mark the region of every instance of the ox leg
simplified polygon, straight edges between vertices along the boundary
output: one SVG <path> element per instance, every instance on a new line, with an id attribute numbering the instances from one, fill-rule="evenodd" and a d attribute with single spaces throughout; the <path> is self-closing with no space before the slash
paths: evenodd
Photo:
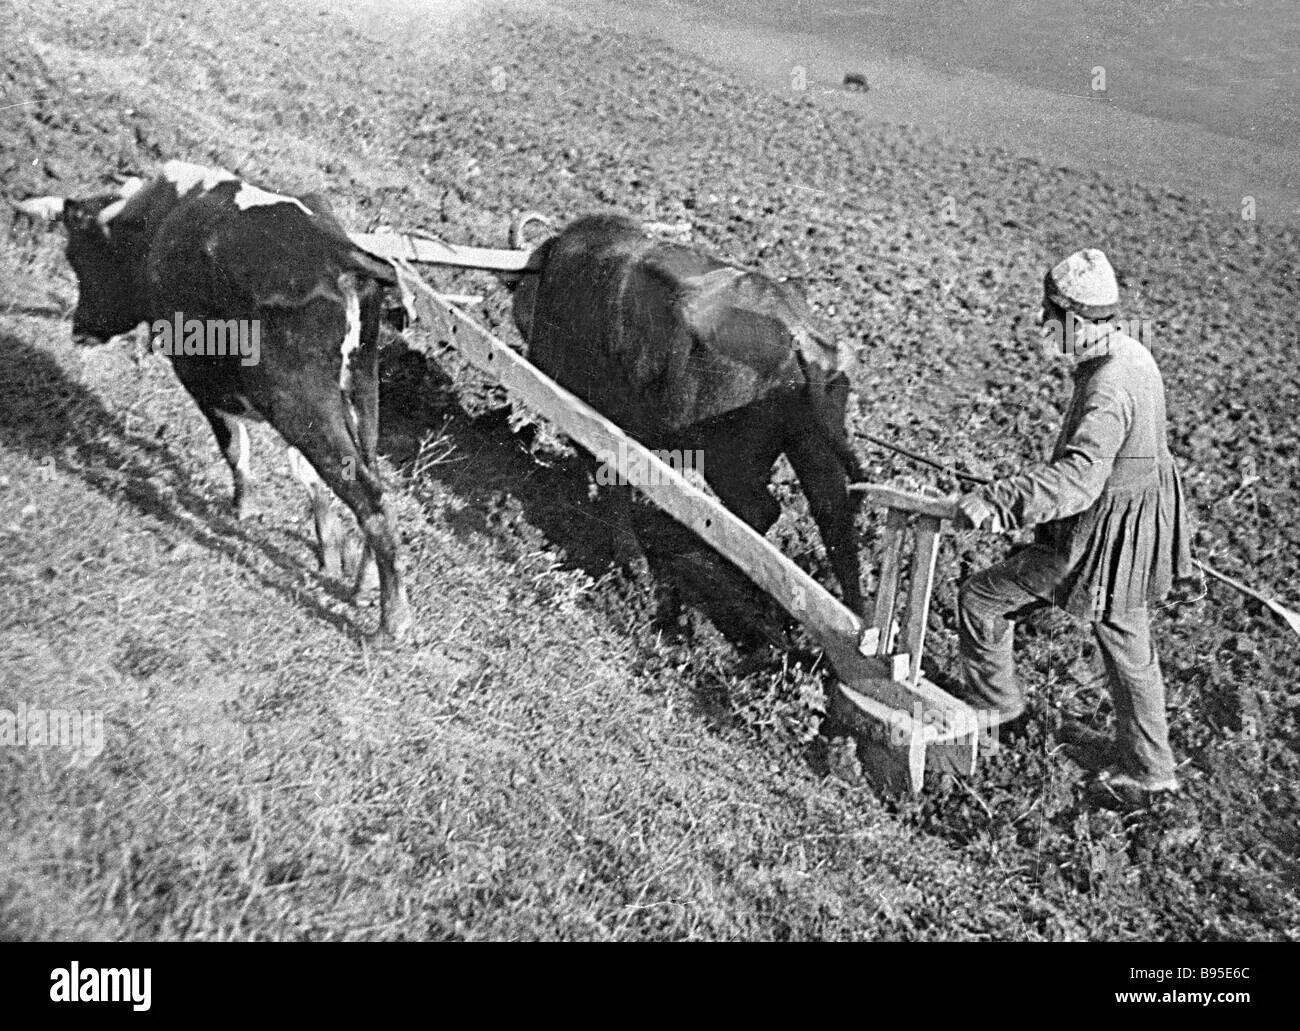
<path id="1" fill-rule="evenodd" d="M 750 448 L 744 443 L 728 445 L 717 444 L 704 449 L 704 477 L 726 507 L 762 535 L 779 519 L 780 506 L 770 492 L 769 483 L 772 468 L 778 453 L 765 448 Z"/>
<path id="2" fill-rule="evenodd" d="M 350 413 L 346 411 L 336 384 L 330 384 L 331 390 L 310 391 L 311 396 L 339 399 L 286 414 L 279 428 L 286 441 L 298 449 L 328 486 L 353 512 L 378 567 L 382 630 L 391 639 L 402 639 L 413 625 L 410 607 L 397 565 L 397 545 L 383 502 L 383 492 L 377 468 L 365 462 L 349 428 Z"/>
<path id="3" fill-rule="evenodd" d="M 240 521 L 250 514 L 248 499 L 251 465 L 251 453 L 248 430 L 243 420 L 213 407 L 201 404 L 201 410 L 211 426 L 220 449 L 231 472 L 233 485 L 232 509 L 235 518 Z"/>
<path id="4" fill-rule="evenodd" d="M 377 438 L 377 332 L 372 311 L 368 319 L 363 316 L 362 303 L 370 300 L 368 290 L 362 295 L 346 275 L 338 282 L 345 299 L 345 332 L 339 347 L 340 361 L 334 361 L 327 350 L 314 352 L 322 359 L 304 368 L 266 363 L 265 391 L 272 398 L 292 399 L 279 405 L 274 425 L 291 447 L 297 448 L 332 492 L 352 510 L 377 567 L 380 591 L 382 633 L 391 639 L 402 639 L 414 622 L 397 563 L 396 539 L 383 503 L 383 488 L 374 454 Z M 322 319 L 322 331 L 333 333 Z M 358 409 L 354 394 L 362 401 Z"/>
<path id="5" fill-rule="evenodd" d="M 365 467 L 378 473 L 377 452 L 379 420 L 379 358 L 378 339 L 384 296 L 382 291 L 374 290 L 362 301 L 360 315 L 362 323 L 359 348 L 351 355 L 346 380 L 348 387 L 344 400 L 354 436 L 358 444 Z M 373 549 L 366 538 L 356 570 L 352 596 L 358 600 L 379 586 L 378 568 Z"/>
<path id="6" fill-rule="evenodd" d="M 699 450 L 703 453 L 702 475 L 725 507 L 761 534 L 765 534 L 780 516 L 780 506 L 768 488 L 772 467 L 779 453 L 769 440 L 761 425 L 743 422 L 714 433 Z M 700 572 L 718 578 L 718 588 L 712 592 L 716 596 L 728 594 L 736 598 L 748 597 L 752 587 L 728 562 L 720 566 L 714 552 L 702 549 L 681 556 L 680 561 L 689 562 Z M 673 595 L 661 597 L 661 615 L 665 620 L 676 621 L 681 604 L 680 592 L 675 586 Z"/>
<path id="7" fill-rule="evenodd" d="M 817 430 L 810 428 L 793 436 L 786 449 L 786 453 L 797 476 L 821 535 L 831 565 L 839 582 L 845 605 L 859 615 L 864 614 L 860 583 L 860 566 L 854 522 L 855 506 L 847 489 L 848 480 L 843 464 L 824 441 Z"/>
<path id="8" fill-rule="evenodd" d="M 372 556 L 378 572 L 381 603 L 381 621 L 383 632 L 392 640 L 400 640 L 408 634 L 413 622 L 410 606 L 397 564 L 397 546 L 390 520 L 383 504 L 382 490 L 378 485 L 377 468 L 364 479 L 346 481 L 335 490 L 354 512 L 364 535 L 367 553 Z"/>
<path id="9" fill-rule="evenodd" d="M 644 551 L 641 546 L 632 521 L 632 489 L 624 484 L 603 488 L 600 492 L 602 515 L 611 529 L 613 545 L 613 562 L 620 567 L 639 572 L 645 570 L 648 566 Z"/>
<path id="10" fill-rule="evenodd" d="M 309 492 L 319 551 L 318 556 L 321 568 L 327 576 L 338 579 L 342 576 L 344 536 L 344 530 L 332 507 L 331 494 L 326 484 L 312 464 L 292 445 L 287 452 L 290 469 L 295 477 Z"/>
<path id="11" fill-rule="evenodd" d="M 648 564 L 635 532 L 632 520 L 631 502 L 632 498 L 631 487 L 625 484 L 601 484 L 601 464 L 599 459 L 584 450 L 582 455 L 592 482 L 596 484 L 596 518 L 607 528 L 612 548 L 612 565 L 638 571 L 648 568 Z"/>

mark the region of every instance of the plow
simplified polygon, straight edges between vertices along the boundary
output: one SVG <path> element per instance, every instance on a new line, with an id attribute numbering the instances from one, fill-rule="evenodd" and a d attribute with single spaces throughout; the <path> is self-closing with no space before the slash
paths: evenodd
<path id="1" fill-rule="evenodd" d="M 955 512 L 954 501 L 867 484 L 854 485 L 872 507 L 886 515 L 878 559 L 877 591 L 868 608 L 872 614 L 870 626 L 757 531 L 602 414 L 549 377 L 467 314 L 455 297 L 433 288 L 415 266 L 437 266 L 488 271 L 504 278 L 536 273 L 531 250 L 523 244 L 526 227 L 541 216 L 524 216 L 512 225 L 507 249 L 462 246 L 412 234 L 386 233 L 355 234 L 353 242 L 398 267 L 405 301 L 437 344 L 449 347 L 504 388 L 512 398 L 592 453 L 627 453 L 651 473 L 637 489 L 658 508 L 688 528 L 741 571 L 807 631 L 829 660 L 838 680 L 828 706 L 838 721 L 857 733 L 864 769 L 882 786 L 902 792 L 920 792 L 927 769 L 971 775 L 977 762 L 982 725 L 979 713 L 923 676 L 922 664 L 940 536 Z"/>

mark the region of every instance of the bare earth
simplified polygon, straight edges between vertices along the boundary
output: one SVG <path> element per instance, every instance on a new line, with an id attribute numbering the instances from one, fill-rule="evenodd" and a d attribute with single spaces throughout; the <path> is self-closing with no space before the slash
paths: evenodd
<path id="1" fill-rule="evenodd" d="M 907 123 L 921 126 L 958 144 L 994 144 L 1048 164 L 1103 171 L 1113 177 L 1172 187 L 1203 197 L 1219 212 L 1241 214 L 1243 198 L 1251 198 L 1256 219 L 1300 225 L 1300 9 L 1290 0 L 1171 0 L 1156 7 L 1117 0 L 1081 4 L 1063 0 L 945 0 L 936 4 L 901 0 L 835 3 L 812 0 L 760 4 L 742 0 L 565 0 L 566 6 L 623 31 L 652 35 L 777 91 L 791 92 L 800 68 L 804 88 L 822 102 L 843 107 L 863 129 Z M 870 88 L 864 93 L 842 89 L 845 72 L 864 74 Z"/>

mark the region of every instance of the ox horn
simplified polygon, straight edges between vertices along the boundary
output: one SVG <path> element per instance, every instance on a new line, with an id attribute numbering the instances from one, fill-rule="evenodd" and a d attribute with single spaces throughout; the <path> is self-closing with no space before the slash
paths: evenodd
<path id="1" fill-rule="evenodd" d="M 117 195 L 121 200 L 129 199 L 143 187 L 145 180 L 138 176 L 125 176 L 114 174 L 111 178 L 117 185 Z"/>
<path id="2" fill-rule="evenodd" d="M 549 229 L 554 225 L 549 218 L 535 211 L 527 211 L 517 216 L 510 225 L 508 236 L 508 247 L 515 250 L 529 249 L 525 239 L 525 233 L 529 225 L 533 223 L 538 223 Z"/>
<path id="3" fill-rule="evenodd" d="M 16 209 L 34 219 L 50 222 L 58 220 L 63 214 L 66 199 L 56 196 L 43 196 L 29 199 L 15 203 Z"/>
<path id="4" fill-rule="evenodd" d="M 123 210 L 134 195 L 140 191 L 144 184 L 144 179 L 134 176 L 123 176 L 114 174 L 111 178 L 117 185 L 116 194 L 117 199 L 102 209 L 97 217 L 99 224 L 107 229 L 110 224 Z"/>

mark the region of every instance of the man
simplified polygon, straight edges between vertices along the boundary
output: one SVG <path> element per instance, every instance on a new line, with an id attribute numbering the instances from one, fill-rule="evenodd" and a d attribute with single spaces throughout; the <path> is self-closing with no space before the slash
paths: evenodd
<path id="1" fill-rule="evenodd" d="M 1114 762 L 1102 771 L 1102 780 L 1119 795 L 1177 791 L 1175 764 L 1168 740 L 1163 679 L 1149 630 L 1149 606 L 1166 598 L 1177 581 L 1196 579 L 1186 501 L 1166 440 L 1165 395 L 1160 373 L 1148 349 L 1112 324 L 1118 309 L 1118 284 L 1103 252 L 1090 249 L 1075 253 L 1046 273 L 1043 307 L 1044 341 L 1074 362 L 1074 391 L 1050 462 L 980 488 L 960 498 L 957 526 L 1000 532 L 1036 524 L 1035 542 L 965 581 L 959 593 L 959 634 L 968 701 L 1002 725 L 1020 716 L 1026 703 L 1014 676 L 1012 641 L 1015 618 L 1049 604 L 1090 622 L 1104 663 L 1115 716 Z"/>

